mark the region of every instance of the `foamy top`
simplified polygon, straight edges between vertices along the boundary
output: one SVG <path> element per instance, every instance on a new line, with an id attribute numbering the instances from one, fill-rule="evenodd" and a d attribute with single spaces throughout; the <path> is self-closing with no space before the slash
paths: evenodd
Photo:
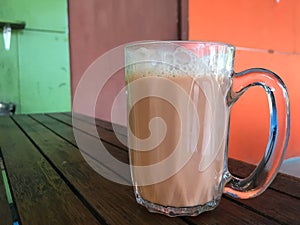
<path id="1" fill-rule="evenodd" d="M 168 45 L 164 44 L 159 46 L 141 47 L 129 49 L 126 50 L 126 72 L 127 76 L 133 75 L 134 76 L 178 76 L 187 75 L 196 77 L 205 75 L 216 76 L 222 76 L 229 77 L 233 71 L 233 56 L 232 52 L 228 52 L 226 48 L 220 49 L 220 46 L 199 47 L 195 49 L 189 49 L 183 46 L 176 44 L 172 44 Z"/>

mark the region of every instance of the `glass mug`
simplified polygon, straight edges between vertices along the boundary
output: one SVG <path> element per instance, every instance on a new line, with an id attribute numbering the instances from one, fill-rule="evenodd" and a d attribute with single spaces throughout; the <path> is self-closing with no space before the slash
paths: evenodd
<path id="1" fill-rule="evenodd" d="M 254 197 L 262 193 L 272 182 L 278 171 L 284 156 L 289 136 L 289 100 L 286 88 L 282 80 L 274 73 L 268 70 L 259 68 L 249 69 L 239 73 L 233 71 L 235 47 L 229 44 L 206 42 L 182 41 L 147 41 L 131 43 L 125 47 L 125 76 L 127 88 L 128 122 L 128 140 L 131 174 L 136 200 L 151 212 L 156 212 L 171 216 L 195 216 L 205 211 L 214 209 L 220 201 L 223 192 L 233 197 L 245 199 Z M 270 113 L 270 129 L 268 143 L 265 153 L 261 161 L 254 171 L 247 177 L 243 179 L 235 177 L 228 171 L 228 144 L 230 111 L 231 107 L 250 86 L 261 86 L 266 92 L 268 98 Z M 239 90 L 233 91 L 233 80 L 238 86 Z"/>

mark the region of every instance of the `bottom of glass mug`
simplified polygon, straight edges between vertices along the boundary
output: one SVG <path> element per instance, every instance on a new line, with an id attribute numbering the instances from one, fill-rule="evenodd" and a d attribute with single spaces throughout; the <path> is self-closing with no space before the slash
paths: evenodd
<path id="1" fill-rule="evenodd" d="M 149 212 L 158 213 L 166 215 L 170 217 L 183 216 L 196 216 L 206 211 L 214 210 L 219 203 L 221 199 L 220 197 L 206 203 L 207 204 L 193 206 L 189 207 L 179 207 L 165 206 L 150 202 L 144 199 L 137 193 L 136 194 L 136 199 L 138 203 L 144 206 L 148 209 Z"/>

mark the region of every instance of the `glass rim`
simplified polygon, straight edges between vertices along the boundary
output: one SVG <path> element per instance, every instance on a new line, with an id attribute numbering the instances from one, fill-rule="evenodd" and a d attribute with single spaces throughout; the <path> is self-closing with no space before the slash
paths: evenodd
<path id="1" fill-rule="evenodd" d="M 144 46 L 156 44 L 166 44 L 191 45 L 202 46 L 200 45 L 217 46 L 221 46 L 230 48 L 234 50 L 237 48 L 233 45 L 228 43 L 222 42 L 207 41 L 195 40 L 142 40 L 140 41 L 136 41 L 128 43 L 125 45 L 125 49 L 126 49 L 139 46 Z"/>

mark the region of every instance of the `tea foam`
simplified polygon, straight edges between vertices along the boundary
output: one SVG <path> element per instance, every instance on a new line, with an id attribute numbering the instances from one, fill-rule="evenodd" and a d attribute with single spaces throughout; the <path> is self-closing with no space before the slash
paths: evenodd
<path id="1" fill-rule="evenodd" d="M 141 47 L 128 51 L 126 57 L 126 62 L 127 68 L 130 72 L 131 75 L 138 76 L 177 76 L 188 75 L 197 77 L 206 75 L 219 76 L 230 76 L 232 72 L 231 58 L 223 52 L 218 52 L 215 45 L 210 47 L 209 54 L 201 52 L 201 48 L 196 51 L 188 49 L 182 46 L 171 44 L 169 48 L 164 48 L 160 49 Z"/>

